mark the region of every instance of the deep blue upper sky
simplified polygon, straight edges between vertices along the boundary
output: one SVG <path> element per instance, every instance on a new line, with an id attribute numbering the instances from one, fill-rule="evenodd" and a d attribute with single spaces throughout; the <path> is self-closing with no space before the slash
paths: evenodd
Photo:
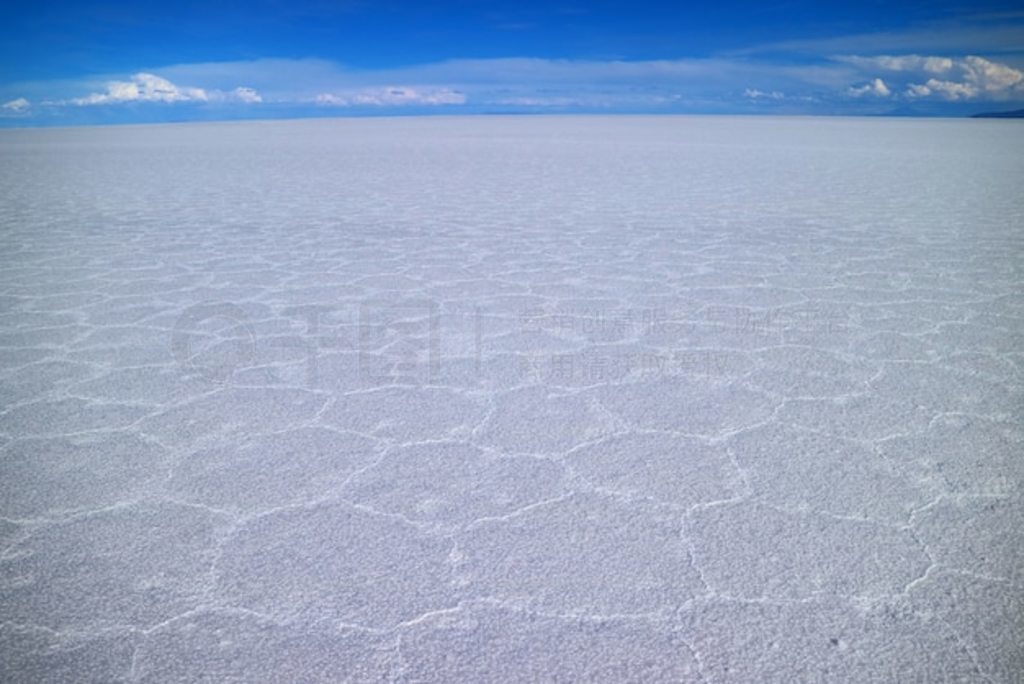
<path id="1" fill-rule="evenodd" d="M 441 111 L 654 111 L 868 113 L 908 111 L 951 113 L 1012 107 L 1024 100 L 1024 15 L 1017 2 L 884 2 L 872 0 L 834 5 L 800 0 L 774 3 L 732 1 L 675 3 L 645 0 L 459 1 L 440 2 L 285 0 L 146 2 L 127 3 L 58 0 L 10 6 L 0 24 L 0 122 L 17 124 Z"/>

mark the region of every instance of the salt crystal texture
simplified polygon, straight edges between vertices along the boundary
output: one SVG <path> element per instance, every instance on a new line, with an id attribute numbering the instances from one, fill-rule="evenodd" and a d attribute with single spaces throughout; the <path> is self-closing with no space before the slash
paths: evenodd
<path id="1" fill-rule="evenodd" d="M 568 116 L 364 119 L 0 131 L 0 679 L 11 682 L 164 681 L 602 681 L 607 682 L 1020 681 L 1024 656 L 1024 139 L 1012 121 Z"/>

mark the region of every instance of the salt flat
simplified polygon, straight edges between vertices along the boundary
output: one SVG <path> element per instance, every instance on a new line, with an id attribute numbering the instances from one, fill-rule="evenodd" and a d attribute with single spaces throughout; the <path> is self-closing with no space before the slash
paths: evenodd
<path id="1" fill-rule="evenodd" d="M 404 681 L 1012 682 L 1024 671 L 1024 136 L 1015 121 L 815 118 L 478 117 L 311 121 L 0 131 L 0 677 L 5 681 Z"/>

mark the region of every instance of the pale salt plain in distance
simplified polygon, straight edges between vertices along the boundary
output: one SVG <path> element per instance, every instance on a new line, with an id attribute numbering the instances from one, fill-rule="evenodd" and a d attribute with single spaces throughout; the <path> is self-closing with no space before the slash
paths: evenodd
<path id="1" fill-rule="evenodd" d="M 498 117 L 238 123 L 0 132 L 0 404 L 0 676 L 5 681 L 400 681 L 1012 682 L 1024 671 L 1024 394 L 1024 138 L 1015 122 L 776 118 Z"/>

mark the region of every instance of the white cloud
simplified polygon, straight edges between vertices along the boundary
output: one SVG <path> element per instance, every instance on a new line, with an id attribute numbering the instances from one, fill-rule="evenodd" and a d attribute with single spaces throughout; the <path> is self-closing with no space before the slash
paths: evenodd
<path id="1" fill-rule="evenodd" d="M 995 99 L 1007 99 L 1015 96 L 1024 97 L 1024 72 L 1004 64 L 994 62 L 978 56 L 969 56 L 954 61 L 950 76 L 957 77 L 944 79 L 929 78 L 923 83 L 910 83 L 906 91 L 907 96 L 918 98 L 936 96 L 946 100 Z"/>
<path id="2" fill-rule="evenodd" d="M 377 88 L 367 88 L 343 94 L 323 93 L 316 96 L 315 101 L 319 104 L 333 106 L 391 106 L 414 105 L 453 105 L 464 104 L 467 100 L 466 94 L 447 88 L 419 89 L 402 86 L 392 86 Z"/>
<path id="3" fill-rule="evenodd" d="M 1024 72 L 1008 65 L 976 56 L 956 57 L 908 55 L 861 56 L 851 55 L 836 57 L 837 61 L 862 69 L 870 79 L 868 83 L 847 88 L 847 94 L 857 98 L 869 95 L 887 97 L 898 91 L 897 97 L 916 99 L 930 98 L 950 101 L 1011 99 L 1015 97 L 1024 98 Z M 873 76 L 876 70 L 886 71 L 887 82 Z"/>
<path id="4" fill-rule="evenodd" d="M 149 73 L 137 73 L 131 77 L 131 81 L 109 81 L 106 93 L 93 93 L 87 96 L 70 100 L 71 104 L 84 106 L 115 103 L 138 102 L 185 102 L 206 101 L 210 99 L 208 93 L 201 88 L 179 87 L 168 80 Z"/>
<path id="5" fill-rule="evenodd" d="M 750 99 L 758 100 L 761 99 L 780 100 L 785 99 L 785 94 L 776 90 L 766 92 L 758 89 L 747 88 L 744 92 L 744 96 Z"/>
<path id="6" fill-rule="evenodd" d="M 938 95 L 948 100 L 973 99 L 979 95 L 979 90 L 971 84 L 948 81 L 942 81 L 935 79 L 930 79 L 924 84 L 911 84 L 907 93 L 915 97 L 926 97 L 932 95 Z"/>
<path id="7" fill-rule="evenodd" d="M 3 103 L 0 107 L 3 110 L 8 113 L 20 114 L 25 113 L 29 110 L 31 104 L 25 97 L 19 97 L 19 98 Z"/>
<path id="8" fill-rule="evenodd" d="M 107 81 L 105 93 L 92 93 L 84 97 L 50 102 L 47 104 L 87 106 L 139 102 L 157 103 L 204 102 L 237 102 L 249 104 L 262 103 L 263 97 L 256 89 L 249 87 L 237 87 L 230 91 L 212 90 L 197 87 L 179 86 L 167 79 L 150 73 L 141 72 L 134 75 L 127 81 L 117 80 Z"/>
<path id="9" fill-rule="evenodd" d="M 881 97 L 889 97 L 891 94 L 891 90 L 881 78 L 874 78 L 873 80 L 859 87 L 851 87 L 847 89 L 847 94 L 854 97 L 870 96 Z"/>
<path id="10" fill-rule="evenodd" d="M 967 56 L 963 62 L 963 68 L 967 74 L 967 81 L 988 92 L 996 92 L 1019 86 L 1024 79 L 1024 73 L 1007 65 L 993 62 L 977 56 Z"/>
<path id="11" fill-rule="evenodd" d="M 252 88 L 246 87 L 236 87 L 231 93 L 231 99 L 246 103 L 261 103 L 263 99 L 259 92 Z"/>

